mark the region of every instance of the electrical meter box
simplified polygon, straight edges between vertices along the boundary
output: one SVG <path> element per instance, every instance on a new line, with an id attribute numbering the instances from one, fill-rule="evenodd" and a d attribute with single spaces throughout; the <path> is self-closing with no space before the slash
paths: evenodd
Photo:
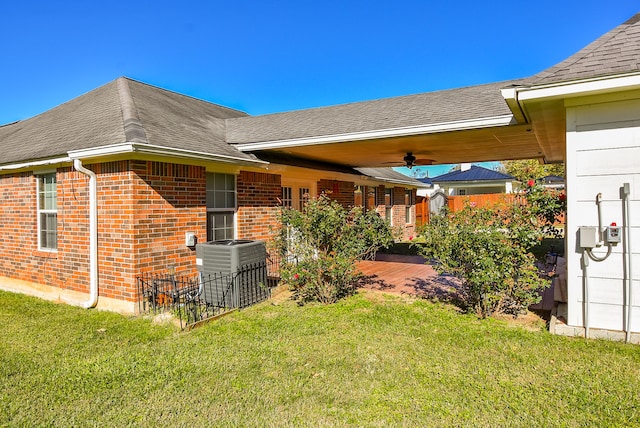
<path id="1" fill-rule="evenodd" d="M 606 228 L 605 235 L 605 239 L 608 244 L 616 244 L 621 242 L 621 228 L 617 226 L 609 226 L 607 227 Z"/>
<path id="2" fill-rule="evenodd" d="M 581 248 L 594 248 L 598 246 L 597 227 L 584 226 L 579 227 L 579 231 L 578 235 L 579 241 L 578 243 Z"/>

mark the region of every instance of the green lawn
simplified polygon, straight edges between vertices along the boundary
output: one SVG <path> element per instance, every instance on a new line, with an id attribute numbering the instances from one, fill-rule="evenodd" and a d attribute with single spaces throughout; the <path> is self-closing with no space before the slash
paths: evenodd
<path id="1" fill-rule="evenodd" d="M 379 295 L 358 295 L 331 306 L 298 306 L 290 301 L 268 302 L 230 315 L 187 333 L 180 333 L 174 326 L 157 326 L 144 318 L 131 319 L 114 314 L 53 304 L 20 295 L 0 292 L 0 426 L 368 426 L 382 427 L 393 426 L 640 426 L 640 346 L 553 336 L 544 331 L 531 331 L 499 321 L 458 314 L 454 308 L 423 301 L 410 301 Z"/>

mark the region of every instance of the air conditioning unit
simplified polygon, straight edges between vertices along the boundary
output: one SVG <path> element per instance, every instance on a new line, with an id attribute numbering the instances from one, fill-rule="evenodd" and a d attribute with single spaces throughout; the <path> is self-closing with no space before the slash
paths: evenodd
<path id="1" fill-rule="evenodd" d="M 229 308 L 246 306 L 260 300 L 264 300 L 264 287 L 266 283 L 266 247 L 264 242 L 249 240 L 217 240 L 196 245 L 196 266 L 201 275 L 201 279 L 203 286 L 203 297 L 207 304 Z"/>

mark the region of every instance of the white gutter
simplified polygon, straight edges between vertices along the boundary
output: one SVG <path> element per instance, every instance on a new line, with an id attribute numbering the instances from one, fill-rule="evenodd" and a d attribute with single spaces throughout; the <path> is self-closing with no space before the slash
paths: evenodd
<path id="1" fill-rule="evenodd" d="M 28 168 L 52 165 L 62 163 L 70 162 L 72 158 L 68 157 L 62 157 L 60 158 L 55 158 L 43 160 L 33 161 L 21 163 L 1 165 L 0 168 L 0 172 L 5 171 Z"/>
<path id="2" fill-rule="evenodd" d="M 340 143 L 347 141 L 358 141 L 385 138 L 417 135 L 442 132 L 485 128 L 499 126 L 505 126 L 513 123 L 513 114 L 485 118 L 416 126 L 367 131 L 311 137 L 307 137 L 259 142 L 232 144 L 241 151 L 252 151 L 325 144 Z"/>
<path id="3" fill-rule="evenodd" d="M 226 155 L 221 155 L 175 148 L 132 142 L 122 143 L 72 151 L 68 152 L 69 156 L 73 158 L 81 158 L 86 159 L 110 155 L 114 155 L 132 153 L 137 153 L 177 157 L 184 158 L 213 161 L 239 164 L 237 163 L 256 164 L 268 164 L 269 162 L 256 159 L 249 159 Z"/>
<path id="4" fill-rule="evenodd" d="M 82 305 L 86 309 L 96 307 L 98 300 L 98 258 L 97 243 L 98 239 L 97 228 L 97 178 L 95 172 L 83 167 L 81 159 L 74 159 L 74 167 L 77 171 L 86 175 L 89 177 L 90 221 L 90 230 L 89 234 L 90 246 L 90 293 L 89 300 Z"/>
<path id="5" fill-rule="evenodd" d="M 517 99 L 521 101 L 564 98 L 570 96 L 581 96 L 620 91 L 626 91 L 636 88 L 640 89 L 640 74 L 635 73 L 629 75 L 588 79 L 575 82 L 563 82 L 551 84 L 529 87 L 518 87 L 514 88 L 517 95 Z"/>

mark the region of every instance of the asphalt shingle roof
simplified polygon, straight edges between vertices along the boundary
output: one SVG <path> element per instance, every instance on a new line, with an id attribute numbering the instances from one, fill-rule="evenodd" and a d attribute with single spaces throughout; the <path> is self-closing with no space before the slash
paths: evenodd
<path id="1" fill-rule="evenodd" d="M 403 183 L 409 185 L 420 187 L 425 187 L 422 182 L 416 179 L 396 171 L 391 168 L 355 168 L 355 170 L 367 176 L 380 179 L 391 182 L 398 182 Z"/>
<path id="2" fill-rule="evenodd" d="M 470 169 L 465 171 L 461 170 L 452 171 L 432 178 L 431 181 L 435 183 L 448 182 L 464 182 L 487 181 L 507 181 L 516 180 L 513 176 L 478 166 L 472 165 Z"/>
<path id="3" fill-rule="evenodd" d="M 44 159 L 66 155 L 68 151 L 85 149 L 127 142 L 134 142 L 248 159 L 256 159 L 253 155 L 242 153 L 225 142 L 225 119 L 246 115 L 244 113 L 125 78 L 120 78 L 37 116 L 0 127 L 0 150 L 3 154 L 0 163 L 5 164 L 27 160 Z"/>
<path id="4" fill-rule="evenodd" d="M 526 85 L 540 85 L 582 79 L 592 78 L 640 71 L 640 13 L 635 15 L 619 26 L 613 29 L 565 60 L 545 70 L 526 80 Z"/>
<path id="5" fill-rule="evenodd" d="M 241 112 L 124 78 L 118 79 L 35 117 L 0 127 L 1 164 L 56 157 L 73 150 L 87 149 L 128 141 L 246 159 L 256 159 L 253 155 L 237 151 L 232 144 L 249 143 L 346 134 L 487 118 L 512 114 L 499 89 L 511 86 L 532 86 L 640 71 L 640 15 L 639 13 L 564 61 L 529 78 L 385 99 L 251 117 Z"/>
<path id="6" fill-rule="evenodd" d="M 507 115 L 511 113 L 501 94 L 500 89 L 506 86 L 521 84 L 521 80 L 509 81 L 384 99 L 258 116 L 234 118 L 227 120 L 227 140 L 230 144 L 284 140 L 298 138 L 333 135 L 443 123 Z"/>

